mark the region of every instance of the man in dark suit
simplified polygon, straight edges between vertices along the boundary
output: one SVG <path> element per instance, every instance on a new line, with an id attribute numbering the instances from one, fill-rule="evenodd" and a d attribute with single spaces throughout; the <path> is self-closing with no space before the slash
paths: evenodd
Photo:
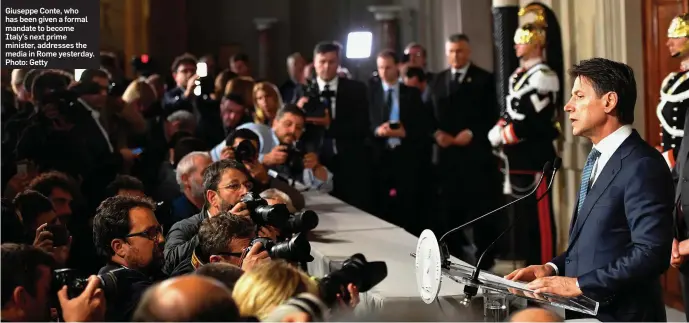
<path id="1" fill-rule="evenodd" d="M 686 164 L 689 157 L 689 136 L 684 136 L 682 140 L 673 171 L 674 178 L 676 185 L 676 192 L 675 196 L 676 206 L 673 218 L 675 223 L 675 237 L 672 248 L 671 265 L 679 270 L 685 309 L 689 309 L 689 265 L 685 261 L 689 255 L 689 216 L 689 212 L 683 212 L 685 205 L 689 211 L 689 168 Z M 689 113 L 685 113 L 684 128 L 686 134 L 689 130 Z M 687 319 L 689 321 L 689 311 L 686 311 Z"/>
<path id="2" fill-rule="evenodd" d="M 636 97 L 636 85 L 632 69 L 627 65 L 600 58 L 581 61 L 570 70 L 570 74 L 575 80 L 572 91 L 572 97 L 565 107 L 572 125 L 574 135 L 588 137 L 594 144 L 583 170 L 577 206 L 573 213 L 568 250 L 544 265 L 534 265 L 511 273 L 507 279 L 532 281 L 526 286 L 537 293 L 547 293 L 569 297 L 584 295 L 600 303 L 596 318 L 602 321 L 666 321 L 660 278 L 669 265 L 672 243 L 673 184 L 669 169 L 660 153 L 644 141 L 632 127 Z M 584 314 L 567 312 L 567 319 L 582 318 Z"/>
<path id="3" fill-rule="evenodd" d="M 422 167 L 426 159 L 430 160 L 430 155 L 418 156 L 419 151 L 428 151 L 424 148 L 431 145 L 430 115 L 421 101 L 421 92 L 416 88 L 408 87 L 399 82 L 396 55 L 391 51 L 384 51 L 377 55 L 377 68 L 379 77 L 376 82 L 371 83 L 369 92 L 371 132 L 376 138 L 374 142 L 374 173 L 373 182 L 377 215 L 413 233 L 420 233 L 425 227 L 420 221 L 418 204 L 424 202 L 419 197 L 425 190 L 423 175 L 428 174 Z"/>
<path id="4" fill-rule="evenodd" d="M 487 138 L 488 131 L 498 118 L 497 102 L 493 75 L 470 62 L 471 50 L 468 37 L 462 34 L 449 36 L 445 45 L 449 68 L 437 74 L 432 81 L 432 95 L 435 137 L 434 158 L 436 173 L 436 178 L 440 193 L 440 213 L 444 218 L 439 223 L 441 232 L 460 225 L 478 216 L 495 207 L 500 198 L 500 175 L 496 158 L 492 153 L 490 144 Z M 494 221 L 479 221 L 474 227 L 474 239 L 480 255 L 495 237 Z M 455 234 L 449 244 L 450 251 L 469 263 L 475 263 L 474 254 L 466 249 L 468 242 L 459 234 Z M 487 269 L 492 266 L 492 254 L 488 254 L 482 267 Z"/>
<path id="5" fill-rule="evenodd" d="M 338 77 L 337 72 L 340 61 L 340 46 L 332 42 L 323 42 L 316 45 L 314 52 L 314 66 L 317 78 L 310 84 L 317 88 L 317 93 L 312 93 L 307 97 L 303 87 L 298 90 L 297 98 L 306 97 L 298 105 L 303 107 L 307 115 L 307 133 L 311 134 L 307 140 L 314 140 L 319 148 L 320 161 L 334 174 L 334 188 L 332 195 L 354 206 L 367 211 L 371 210 L 370 178 L 371 174 L 370 149 L 370 129 L 366 86 L 359 81 Z"/>

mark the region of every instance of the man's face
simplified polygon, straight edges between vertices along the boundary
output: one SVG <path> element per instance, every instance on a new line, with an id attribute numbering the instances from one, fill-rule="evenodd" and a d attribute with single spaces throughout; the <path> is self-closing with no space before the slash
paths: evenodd
<path id="1" fill-rule="evenodd" d="M 579 76 L 575 80 L 572 90 L 572 96 L 563 109 L 569 113 L 569 118 L 571 122 L 573 131 L 573 135 L 578 136 L 590 137 L 596 129 L 605 124 L 607 116 L 606 109 L 612 112 L 613 107 L 605 107 L 604 95 L 600 97 L 596 94 L 590 82 L 587 78 Z"/>
<path id="2" fill-rule="evenodd" d="M 60 218 L 63 223 L 67 223 L 72 214 L 71 204 L 73 200 L 73 198 L 71 194 L 63 189 L 55 187 L 57 188 L 53 188 L 49 197 L 53 205 L 56 215 Z"/>
<path id="3" fill-rule="evenodd" d="M 229 255 L 215 255 L 211 256 L 211 262 L 223 262 L 231 264 L 240 267 L 248 249 L 252 240 L 255 236 L 253 233 L 250 237 L 242 238 L 232 238 L 228 245 L 228 249 L 227 253 L 237 254 L 241 254 L 241 256 Z"/>
<path id="4" fill-rule="evenodd" d="M 105 107 L 107 103 L 108 95 L 108 90 L 110 81 L 106 78 L 100 77 L 94 77 L 91 81 L 99 85 L 101 91 L 97 94 L 92 94 L 82 95 L 81 98 L 89 104 L 95 108 L 99 108 L 101 109 Z"/>
<path id="5" fill-rule="evenodd" d="M 540 47 L 536 44 L 515 44 L 514 46 L 517 58 L 529 58 L 529 55 L 530 57 L 532 53 L 539 53 L 540 51 Z"/>
<path id="6" fill-rule="evenodd" d="M 39 273 L 39 278 L 35 283 L 36 289 L 33 295 L 24 290 L 23 304 L 19 304 L 24 312 L 27 322 L 44 322 L 49 321 L 51 314 L 49 306 L 51 295 L 52 270 L 47 266 L 39 265 L 37 269 Z"/>
<path id="7" fill-rule="evenodd" d="M 378 57 L 376 61 L 377 63 L 377 70 L 383 81 L 388 84 L 392 84 L 397 83 L 399 73 L 396 65 L 395 64 L 393 59 L 389 57 Z"/>
<path id="8" fill-rule="evenodd" d="M 246 61 L 236 60 L 231 62 L 231 69 L 232 71 L 240 76 L 250 76 L 249 67 Z"/>
<path id="9" fill-rule="evenodd" d="M 687 46 L 687 42 L 689 42 L 689 38 L 685 37 L 682 37 L 678 38 L 668 38 L 666 45 L 667 46 L 672 57 L 681 57 L 682 55 L 686 55 L 686 53 L 682 53 L 682 50 Z"/>
<path id="10" fill-rule="evenodd" d="M 242 172 L 234 168 L 230 168 L 223 171 L 221 178 L 215 191 L 210 190 L 206 191 L 206 195 L 209 202 L 214 207 L 220 212 L 225 212 L 230 210 L 236 204 L 240 201 L 241 197 L 251 190 L 253 188 L 253 184 L 247 176 Z"/>
<path id="11" fill-rule="evenodd" d="M 426 58 L 423 52 L 423 48 L 419 46 L 414 46 L 416 47 L 411 47 L 408 52 L 409 58 L 409 62 L 406 64 L 410 67 L 412 67 L 425 68 L 426 64 Z"/>
<path id="12" fill-rule="evenodd" d="M 203 178 L 202 173 L 213 161 L 209 158 L 201 156 L 195 156 L 194 159 L 194 171 L 190 173 L 184 183 L 185 186 L 189 187 L 189 188 L 193 197 L 200 199 L 203 199 L 205 191 L 203 184 Z"/>
<path id="13" fill-rule="evenodd" d="M 117 193 L 117 195 L 122 196 L 131 196 L 142 197 L 146 197 L 145 193 L 143 191 L 132 189 L 119 189 Z"/>
<path id="14" fill-rule="evenodd" d="M 158 222 L 153 211 L 147 208 L 139 207 L 135 207 L 129 211 L 129 215 L 131 226 L 129 234 L 133 236 L 124 239 L 125 242 L 118 245 L 120 249 L 118 253 L 125 261 L 127 267 L 147 272 L 151 272 L 161 268 L 164 260 L 163 255 L 163 251 L 165 240 L 162 232 L 162 228 Z"/>
<path id="15" fill-rule="evenodd" d="M 290 60 L 289 64 L 288 65 L 288 72 L 290 76 L 290 78 L 299 82 L 302 82 L 303 78 L 303 71 L 305 66 L 305 62 L 303 58 L 301 57 L 297 57 L 297 58 Z"/>
<path id="16" fill-rule="evenodd" d="M 445 46 L 448 63 L 452 68 L 458 69 L 464 66 L 469 62 L 471 54 L 471 50 L 470 46 L 468 42 L 462 40 L 457 42 L 446 42 Z"/>
<path id="17" fill-rule="evenodd" d="M 222 99 L 220 107 L 220 111 L 222 120 L 225 127 L 230 128 L 237 126 L 244 116 L 244 107 L 241 105 L 236 103 L 231 100 L 227 99 Z"/>
<path id="18" fill-rule="evenodd" d="M 339 65 L 339 58 L 337 52 L 328 52 L 326 53 L 317 53 L 314 58 L 314 67 L 319 78 L 325 81 L 329 81 L 333 79 L 337 74 L 337 69 Z"/>
<path id="19" fill-rule="evenodd" d="M 191 76 L 193 76 L 196 72 L 196 66 L 192 64 L 183 63 L 178 66 L 176 71 L 172 74 L 178 87 L 185 88 Z"/>
<path id="20" fill-rule="evenodd" d="M 301 136 L 303 132 L 304 126 L 304 119 L 297 115 L 290 113 L 285 113 L 280 120 L 277 119 L 273 121 L 273 129 L 280 142 L 280 143 L 290 145 L 298 141 Z"/>

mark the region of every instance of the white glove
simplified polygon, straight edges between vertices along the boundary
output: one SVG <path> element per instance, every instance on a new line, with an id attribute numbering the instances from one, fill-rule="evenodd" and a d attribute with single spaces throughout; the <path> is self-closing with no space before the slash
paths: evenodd
<path id="1" fill-rule="evenodd" d="M 492 147 L 497 147 L 502 144 L 502 138 L 501 134 L 503 127 L 499 125 L 495 125 L 489 132 L 488 134 L 488 138 L 491 143 Z"/>

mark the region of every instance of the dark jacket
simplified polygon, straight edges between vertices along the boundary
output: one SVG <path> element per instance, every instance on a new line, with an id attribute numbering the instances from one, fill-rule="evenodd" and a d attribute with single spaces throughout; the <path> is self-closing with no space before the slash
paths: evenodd
<path id="1" fill-rule="evenodd" d="M 163 268 L 164 274 L 172 275 L 180 264 L 186 263 L 190 263 L 192 253 L 198 242 L 197 234 L 201 224 L 208 216 L 208 212 L 205 206 L 199 213 L 174 224 L 167 235 L 164 251 L 165 262 Z"/>
<path id="2" fill-rule="evenodd" d="M 106 285 L 102 287 L 105 292 L 107 305 L 105 317 L 105 321 L 112 322 L 130 322 L 134 312 L 143 294 L 154 282 L 150 277 L 138 271 L 128 269 L 116 270 L 124 267 L 114 263 L 110 263 L 101 268 L 98 274 L 102 277 Z M 108 275 L 111 271 L 112 275 Z M 110 286 L 114 284 L 117 286 Z"/>

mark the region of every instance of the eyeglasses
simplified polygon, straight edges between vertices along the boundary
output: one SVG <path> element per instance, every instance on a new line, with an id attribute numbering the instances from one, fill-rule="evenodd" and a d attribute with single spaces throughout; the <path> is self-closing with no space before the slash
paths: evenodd
<path id="1" fill-rule="evenodd" d="M 244 254 L 244 252 L 219 252 L 221 253 L 217 253 L 217 255 L 224 256 L 237 257 L 241 258 Z"/>
<path id="2" fill-rule="evenodd" d="M 251 191 L 253 189 L 254 185 L 252 182 L 248 182 L 248 181 L 242 184 L 236 183 L 234 183 L 230 184 L 222 188 L 227 189 L 234 191 L 238 191 L 243 185 L 245 187 L 247 191 Z"/>
<path id="3" fill-rule="evenodd" d="M 124 237 L 124 238 L 135 237 L 137 236 L 146 238 L 153 241 L 157 240 L 158 236 L 163 234 L 163 229 L 162 225 L 157 225 L 159 226 L 154 226 L 149 228 L 144 231 L 129 234 Z"/>

